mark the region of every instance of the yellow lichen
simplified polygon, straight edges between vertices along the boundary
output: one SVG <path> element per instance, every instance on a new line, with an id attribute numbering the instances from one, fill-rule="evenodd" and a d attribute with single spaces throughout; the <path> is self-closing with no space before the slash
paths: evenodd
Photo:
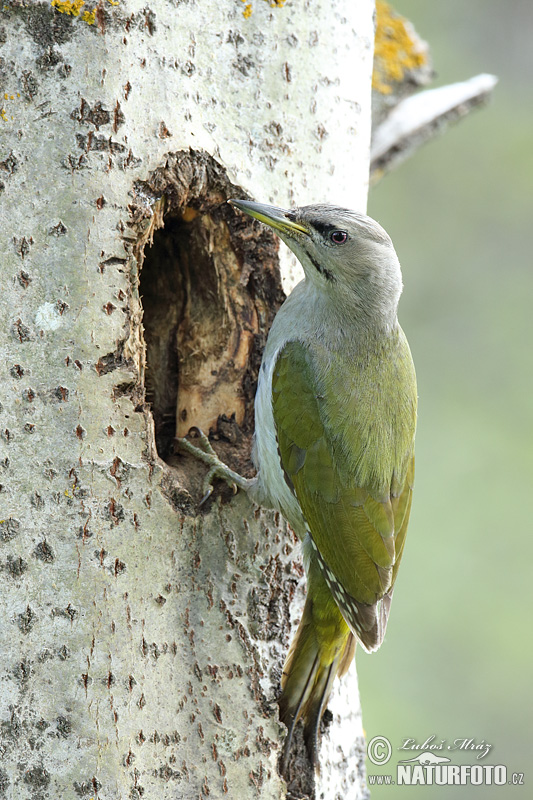
<path id="1" fill-rule="evenodd" d="M 76 17 L 80 15 L 81 8 L 85 4 L 85 0 L 51 0 L 51 5 L 61 13 Z M 86 24 L 91 25 L 95 24 L 96 14 L 96 9 L 91 10 L 93 11 L 86 10 L 81 14 L 81 18 Z M 113 2 L 113 6 L 118 4 L 118 0 L 117 2 Z"/>
<path id="2" fill-rule="evenodd" d="M 242 0 L 242 2 L 246 4 L 243 12 L 243 16 L 248 19 L 252 14 L 252 3 L 247 0 Z M 282 8 L 287 0 L 266 0 L 272 8 Z"/>
<path id="3" fill-rule="evenodd" d="M 51 0 L 51 5 L 57 9 L 60 13 L 64 13 L 68 15 L 74 16 L 78 16 L 80 13 L 81 7 L 85 4 L 85 0 Z"/>
<path id="4" fill-rule="evenodd" d="M 119 0 L 108 0 L 109 3 L 114 6 L 118 6 L 119 4 Z"/>
<path id="5" fill-rule="evenodd" d="M 10 120 L 14 120 L 14 117 L 9 115 L 7 108 L 7 103 L 4 103 L 0 109 L 0 117 L 4 122 L 8 122 Z M 12 101 L 16 99 L 16 98 L 20 98 L 20 93 L 16 93 L 11 94 L 8 92 L 4 92 L 4 101 Z"/>
<path id="6" fill-rule="evenodd" d="M 396 13 L 388 3 L 381 0 L 377 0 L 376 5 L 377 24 L 375 38 L 374 63 L 372 83 L 372 88 L 382 94 L 391 94 L 393 90 L 393 84 L 402 82 L 407 71 L 414 70 L 427 64 L 427 53 L 416 36 L 408 20 Z"/>

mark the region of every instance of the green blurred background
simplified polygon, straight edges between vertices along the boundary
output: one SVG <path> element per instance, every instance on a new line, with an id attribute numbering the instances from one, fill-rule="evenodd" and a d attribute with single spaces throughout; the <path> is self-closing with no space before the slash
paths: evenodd
<path id="1" fill-rule="evenodd" d="M 391 234 L 403 267 L 405 288 L 399 316 L 409 339 L 417 368 L 420 404 L 417 443 L 417 477 L 410 529 L 384 647 L 371 657 L 359 652 L 358 667 L 366 737 L 387 736 L 395 749 L 388 769 L 366 764 L 372 774 L 395 773 L 396 761 L 416 755 L 395 750 L 407 736 L 422 741 L 434 733 L 439 741 L 470 737 L 493 744 L 492 753 L 482 760 L 451 752 L 452 763 L 505 764 L 510 772 L 525 772 L 523 787 L 373 787 L 372 800 L 385 800 L 398 795 L 415 798 L 533 797 L 532 739 L 533 695 L 532 595 L 530 577 L 533 560 L 533 346 L 533 201 L 533 3 L 529 0 L 477 0 L 430 3 L 425 0 L 397 0 L 394 7 L 408 18 L 430 46 L 439 86 L 486 71 L 500 76 L 493 100 L 425 147 L 371 191 L 368 210 Z"/>

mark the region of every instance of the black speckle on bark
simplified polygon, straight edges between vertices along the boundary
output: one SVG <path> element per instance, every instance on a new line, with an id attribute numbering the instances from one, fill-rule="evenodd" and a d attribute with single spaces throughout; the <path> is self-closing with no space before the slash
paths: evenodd
<path id="1" fill-rule="evenodd" d="M 112 465 L 109 470 L 112 477 L 116 480 L 119 487 L 123 481 L 127 481 L 131 467 L 132 466 L 122 461 L 118 456 L 114 458 Z"/>
<path id="2" fill-rule="evenodd" d="M 10 373 L 14 379 L 21 379 L 25 373 L 24 369 L 18 364 L 15 364 L 10 370 Z"/>
<path id="3" fill-rule="evenodd" d="M 24 690 L 30 678 L 33 671 L 29 660 L 24 659 L 18 664 L 17 664 L 13 670 L 13 674 L 16 680 L 20 685 L 22 690 Z"/>
<path id="4" fill-rule="evenodd" d="M 99 376 L 104 375 L 117 369 L 124 367 L 132 366 L 131 362 L 127 361 L 120 352 L 115 352 L 113 353 L 109 353 L 101 357 L 95 365 L 96 371 Z"/>
<path id="5" fill-rule="evenodd" d="M 12 150 L 7 157 L 2 161 L 0 161 L 0 170 L 5 172 L 11 175 L 18 170 L 18 160 Z"/>
<path id="6" fill-rule="evenodd" d="M 50 4 L 42 3 L 36 4 L 29 4 L 27 8 L 21 8 L 19 12 L 23 19 L 27 29 L 30 35 L 39 46 L 50 47 L 55 44 L 62 44 L 69 40 L 73 34 L 73 19 L 69 15 L 58 13 Z"/>
<path id="7" fill-rule="evenodd" d="M 87 688 L 93 683 L 93 679 L 88 674 L 84 673 L 80 677 L 78 681 L 79 684 L 84 687 L 84 688 L 87 692 Z"/>
<path id="8" fill-rule="evenodd" d="M 110 123 L 111 119 L 110 112 L 102 106 L 102 102 L 96 102 L 92 108 L 82 97 L 79 107 L 74 109 L 70 115 L 71 119 L 77 120 L 80 124 L 92 124 L 98 130 L 102 126 Z"/>
<path id="9" fill-rule="evenodd" d="M 172 769 L 169 764 L 165 764 L 159 768 L 159 777 L 166 782 L 168 782 L 171 780 L 176 780 L 181 781 L 182 777 L 183 777 L 181 772 Z"/>
<path id="10" fill-rule="evenodd" d="M 114 573 L 115 577 L 125 572 L 127 568 L 125 563 L 121 561 L 117 558 L 118 559 L 115 559 L 114 569 Z"/>
<path id="11" fill-rule="evenodd" d="M 69 392 L 68 388 L 61 386 L 57 386 L 52 395 L 60 402 L 67 402 L 69 397 Z"/>
<path id="12" fill-rule="evenodd" d="M 13 240 L 15 249 L 18 254 L 23 259 L 29 254 L 31 246 L 34 242 L 32 236 L 28 239 L 24 236 L 20 237 L 14 237 Z"/>
<path id="13" fill-rule="evenodd" d="M 61 608 L 57 607 L 51 610 L 51 617 L 61 617 L 70 620 L 72 623 L 78 615 L 78 611 L 69 603 L 66 608 Z"/>
<path id="14" fill-rule="evenodd" d="M 41 766 L 35 766 L 25 772 L 24 777 L 24 782 L 36 789 L 45 789 L 49 786 L 51 778 L 47 770 Z"/>
<path id="15" fill-rule="evenodd" d="M 161 485 L 161 492 L 174 509 L 179 512 L 186 514 L 197 514 L 198 508 L 191 495 L 188 491 L 173 481 L 170 474 L 164 474 Z"/>
<path id="16" fill-rule="evenodd" d="M 4 770 L 0 768 L 0 797 L 5 797 L 9 786 L 10 782 L 9 778 L 7 774 Z"/>
<path id="17" fill-rule="evenodd" d="M 135 395 L 136 397 L 138 387 L 132 382 L 125 382 L 119 384 L 113 388 L 113 400 L 116 400 L 121 397 L 125 396 L 129 396 L 133 399 Z"/>
<path id="18" fill-rule="evenodd" d="M 190 77 L 196 72 L 196 67 L 193 62 L 189 60 L 183 64 L 180 69 L 183 75 Z"/>
<path id="19" fill-rule="evenodd" d="M 17 519 L 13 518 L 8 518 L 10 519 L 0 521 L 0 542 L 4 542 L 9 541 L 16 537 L 20 530 L 20 523 Z"/>
<path id="20" fill-rule="evenodd" d="M 37 657 L 38 662 L 40 663 L 44 663 L 48 660 L 52 659 L 54 656 L 54 654 L 52 650 L 48 648 L 44 648 L 44 649 L 40 651 Z"/>
<path id="21" fill-rule="evenodd" d="M 23 573 L 27 570 L 28 566 L 27 562 L 25 562 L 23 558 L 19 556 L 17 557 L 8 556 L 6 566 L 6 570 L 12 577 L 16 579 L 21 577 Z"/>
<path id="22" fill-rule="evenodd" d="M 80 797 L 85 797 L 89 795 L 93 796 L 98 793 L 101 788 L 101 783 L 94 777 L 80 783 L 76 781 L 73 783 L 73 787 L 76 794 Z"/>
<path id="23" fill-rule="evenodd" d="M 79 133 L 76 134 L 76 139 L 78 147 L 86 152 L 93 151 L 99 152 L 120 153 L 126 152 L 126 146 L 120 143 L 113 141 L 109 136 L 93 134 L 94 133 L 90 132 L 86 135 Z"/>
<path id="24" fill-rule="evenodd" d="M 81 783 L 76 781 L 72 784 L 75 792 L 78 796 L 83 798 L 94 794 L 94 789 L 92 781 L 88 780 Z"/>
<path id="25" fill-rule="evenodd" d="M 29 328 L 19 318 L 13 323 L 12 330 L 13 336 L 21 343 L 23 343 L 31 340 L 32 336 Z"/>
<path id="26" fill-rule="evenodd" d="M 4 743 L 10 746 L 17 745 L 23 733 L 23 727 L 16 713 L 18 709 L 16 707 L 10 706 L 11 715 L 10 719 L 3 720 L 0 724 L 0 729 L 1 737 Z"/>
<path id="27" fill-rule="evenodd" d="M 44 540 L 38 544 L 33 553 L 36 558 L 46 563 L 51 563 L 55 560 L 55 556 L 53 551 L 49 544 Z"/>
<path id="28" fill-rule="evenodd" d="M 51 235 L 60 236 L 67 234 L 67 229 L 60 219 L 57 224 L 49 229 L 48 233 Z"/>
<path id="29" fill-rule="evenodd" d="M 57 717 L 57 730 L 60 736 L 64 738 L 68 737 L 72 730 L 72 725 L 71 721 L 67 718 L 61 715 Z"/>
<path id="30" fill-rule="evenodd" d="M 49 47 L 43 54 L 36 59 L 36 64 L 38 68 L 42 71 L 46 71 L 54 68 L 57 64 L 61 63 L 62 59 L 60 54 L 51 47 Z"/>
<path id="31" fill-rule="evenodd" d="M 155 12 L 148 8 L 145 8 L 142 12 L 144 16 L 144 26 L 148 31 L 149 35 L 153 35 L 156 29 L 156 17 Z"/>
<path id="32" fill-rule="evenodd" d="M 233 64 L 234 68 L 235 68 L 245 76 L 249 75 L 251 71 L 255 66 L 253 59 L 249 56 L 243 56 L 239 54 L 236 61 Z"/>
<path id="33" fill-rule="evenodd" d="M 113 498 L 112 497 L 105 511 L 106 517 L 111 520 L 113 524 L 117 525 L 125 519 L 124 507 Z"/>
<path id="34" fill-rule="evenodd" d="M 36 616 L 29 605 L 23 613 L 19 614 L 17 618 L 17 623 L 19 628 L 23 634 L 29 633 L 32 629 L 34 625 L 36 620 Z"/>
<path id="35" fill-rule="evenodd" d="M 226 41 L 232 44 L 237 48 L 246 41 L 239 31 L 230 30 L 227 35 Z"/>
<path id="36" fill-rule="evenodd" d="M 25 270 L 21 270 L 18 276 L 17 276 L 19 284 L 25 289 L 28 287 L 32 280 L 30 276 Z"/>
<path id="37" fill-rule="evenodd" d="M 70 649 L 66 646 L 68 645 L 63 645 L 58 649 L 57 654 L 58 658 L 63 661 L 67 660 L 70 656 Z"/>
<path id="38" fill-rule="evenodd" d="M 62 79 L 66 79 L 70 74 L 72 70 L 72 69 L 71 65 L 67 64 L 62 64 L 58 67 L 57 72 L 58 76 Z"/>
<path id="39" fill-rule="evenodd" d="M 51 481 L 57 476 L 57 472 L 54 468 L 50 459 L 47 459 L 44 463 L 43 475 L 49 480 Z"/>
<path id="40" fill-rule="evenodd" d="M 37 509 L 42 509 L 45 504 L 44 500 L 40 494 L 36 490 L 31 496 L 30 501 L 33 507 Z"/>
<path id="41" fill-rule="evenodd" d="M 31 71 L 22 71 L 21 80 L 24 98 L 31 102 L 38 92 L 39 85 L 37 80 Z"/>
<path id="42" fill-rule="evenodd" d="M 118 99 L 113 110 L 113 131 L 116 133 L 118 129 L 121 125 L 125 123 L 126 119 L 124 114 L 121 109 Z"/>

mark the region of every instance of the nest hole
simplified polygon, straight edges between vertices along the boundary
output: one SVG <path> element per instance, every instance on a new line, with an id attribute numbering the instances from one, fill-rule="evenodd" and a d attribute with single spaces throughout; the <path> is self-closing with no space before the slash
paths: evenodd
<path id="1" fill-rule="evenodd" d="M 262 351 L 273 316 L 283 299 L 277 261 L 277 241 L 272 233 L 230 207 L 227 199 L 246 196 L 242 189 L 233 185 L 220 165 L 207 154 L 189 151 L 168 156 L 166 165 L 155 172 L 148 181 L 136 186 L 132 215 L 140 218 L 139 259 L 141 266 L 139 292 L 143 310 L 143 325 L 146 350 L 145 391 L 154 421 L 157 452 L 161 458 L 172 464 L 174 437 L 187 435 L 191 427 L 198 427 L 217 438 L 234 443 L 253 430 L 253 403 Z"/>

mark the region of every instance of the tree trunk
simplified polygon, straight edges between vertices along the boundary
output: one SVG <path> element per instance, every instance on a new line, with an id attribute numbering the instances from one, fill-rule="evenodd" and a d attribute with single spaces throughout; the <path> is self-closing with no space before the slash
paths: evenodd
<path id="1" fill-rule="evenodd" d="M 226 199 L 247 196 L 281 205 L 330 201 L 365 210 L 368 176 L 373 25 L 371 0 L 293 1 L 282 7 L 255 0 L 252 7 L 235 0 L 222 3 L 173 0 L 86 2 L 5 0 L 0 19 L 0 79 L 5 99 L 0 122 L 0 171 L 2 275 L 2 382 L 0 416 L 0 563 L 4 571 L 0 703 L 0 798 L 97 798 L 101 800 L 201 798 L 365 797 L 361 721 L 354 667 L 330 704 L 335 718 L 323 736 L 320 778 L 296 754 L 287 789 L 277 767 L 285 729 L 278 723 L 276 699 L 283 660 L 298 616 L 302 570 L 297 541 L 277 513 L 252 506 L 246 496 L 218 487 L 210 502 L 199 508 L 204 467 L 172 452 L 172 438 L 196 425 L 213 431 L 223 457 L 248 475 L 255 383 L 267 329 L 281 300 L 279 261 L 286 289 L 294 282 L 294 263 L 269 232 L 232 211 Z"/>

